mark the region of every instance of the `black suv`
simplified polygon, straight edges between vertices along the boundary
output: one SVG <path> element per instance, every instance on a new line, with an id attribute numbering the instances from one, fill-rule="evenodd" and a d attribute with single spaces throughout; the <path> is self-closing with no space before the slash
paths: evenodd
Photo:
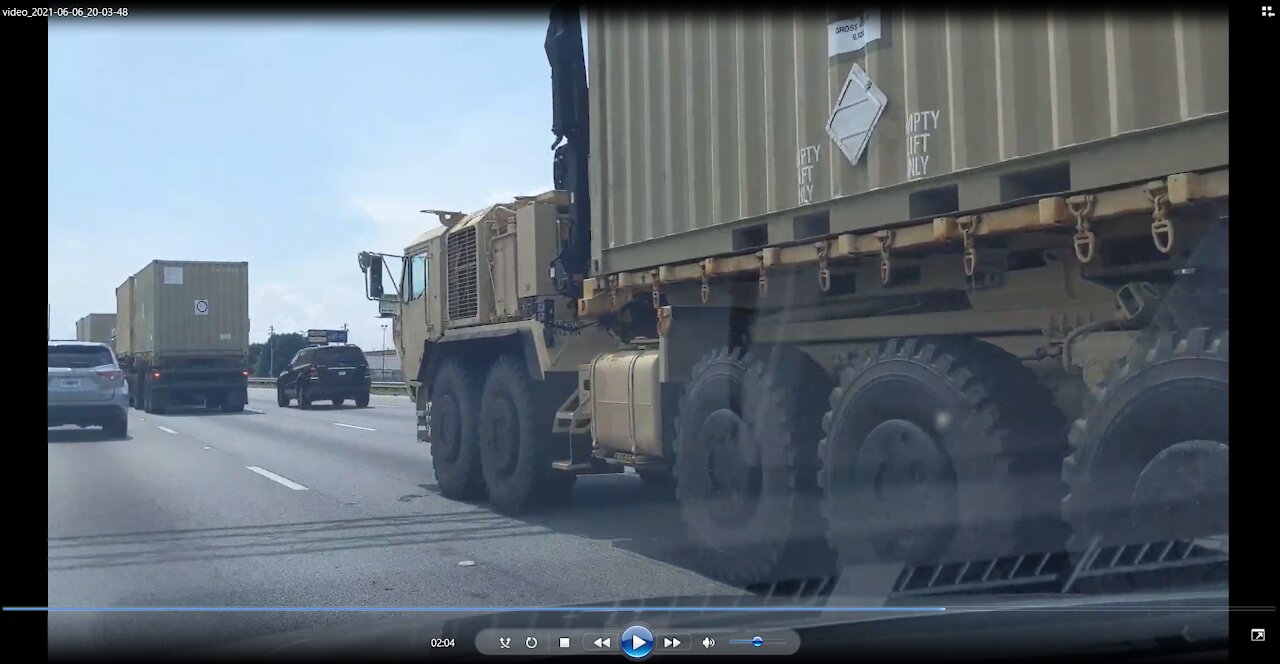
<path id="1" fill-rule="evenodd" d="M 312 346 L 300 350 L 277 379 L 277 398 L 279 407 L 288 407 L 291 400 L 296 400 L 300 408 L 307 409 L 316 401 L 330 399 L 335 406 L 341 406 L 346 399 L 353 399 L 358 407 L 365 408 L 370 404 L 371 371 L 363 351 L 357 346 L 349 344 L 344 345 Z"/>

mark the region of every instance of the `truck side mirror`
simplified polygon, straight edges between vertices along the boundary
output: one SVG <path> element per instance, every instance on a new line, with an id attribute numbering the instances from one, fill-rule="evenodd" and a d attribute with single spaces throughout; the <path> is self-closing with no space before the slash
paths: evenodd
<path id="1" fill-rule="evenodd" d="M 380 300 L 384 293 L 382 278 L 382 261 L 380 256 L 370 255 L 368 261 L 366 272 L 367 278 L 367 290 L 369 299 Z"/>

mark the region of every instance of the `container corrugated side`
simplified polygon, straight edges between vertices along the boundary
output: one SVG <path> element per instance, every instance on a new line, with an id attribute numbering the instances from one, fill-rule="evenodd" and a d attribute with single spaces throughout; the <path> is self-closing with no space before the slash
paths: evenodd
<path id="1" fill-rule="evenodd" d="M 897 8 L 877 10 L 880 37 L 852 51 L 829 56 L 828 26 L 862 12 L 588 12 L 593 250 L 602 274 L 733 251 L 732 235 L 723 225 L 767 223 L 769 243 L 803 238 L 792 218 L 866 192 L 903 185 L 919 189 L 946 184 L 948 175 L 1078 146 L 1068 173 L 1072 190 L 1101 186 L 1226 163 L 1226 112 L 1228 108 L 1228 31 L 1225 11 L 1175 9 L 994 13 L 979 8 L 904 15 Z M 826 133 L 828 117 L 854 63 L 861 67 L 888 100 L 861 161 L 851 165 Z M 830 216 L 831 232 L 856 230 L 913 218 L 904 200 Z M 1147 129 L 1175 125 L 1199 118 L 1221 123 L 1148 137 L 1134 152 L 1117 146 L 1111 155 L 1090 146 Z M 972 210 L 1009 199 L 994 180 L 959 186 L 954 207 Z"/>
<path id="2" fill-rule="evenodd" d="M 132 277 L 132 300 L 129 353 L 158 356 L 244 355 L 248 350 L 248 265 L 243 262 L 154 261 Z"/>
<path id="3" fill-rule="evenodd" d="M 82 341 L 90 341 L 109 344 L 115 325 L 116 314 L 95 313 L 83 317 L 76 322 L 76 339 Z"/>
<path id="4" fill-rule="evenodd" d="M 117 326 L 115 349 L 118 355 L 133 354 L 134 305 L 134 286 L 135 278 L 131 276 L 117 288 L 116 292 L 117 312 L 116 310 Z"/>

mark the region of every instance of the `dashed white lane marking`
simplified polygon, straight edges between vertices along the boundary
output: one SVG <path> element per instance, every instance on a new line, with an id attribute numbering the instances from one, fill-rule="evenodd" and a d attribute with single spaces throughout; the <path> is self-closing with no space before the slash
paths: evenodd
<path id="1" fill-rule="evenodd" d="M 308 488 L 281 476 L 256 466 L 245 467 L 251 471 L 283 485 L 293 490 L 308 490 Z"/>
<path id="2" fill-rule="evenodd" d="M 264 410 L 254 409 L 256 408 L 245 407 L 244 410 L 250 412 L 258 414 L 264 414 Z"/>
<path id="3" fill-rule="evenodd" d="M 365 427 L 358 426 L 335 422 L 334 425 L 342 427 L 356 429 L 366 431 L 377 431 L 376 429 Z"/>
<path id="4" fill-rule="evenodd" d="M 178 432 L 169 428 L 162 426 L 158 426 L 158 429 L 167 433 L 174 435 L 176 435 Z"/>

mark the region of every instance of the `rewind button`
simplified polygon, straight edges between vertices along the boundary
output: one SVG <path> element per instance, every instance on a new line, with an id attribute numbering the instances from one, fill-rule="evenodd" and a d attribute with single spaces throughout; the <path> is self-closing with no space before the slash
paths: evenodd
<path id="1" fill-rule="evenodd" d="M 617 633 L 600 633 L 588 633 L 583 636 L 583 646 L 584 650 L 593 651 L 601 651 L 614 649 L 617 643 L 615 639 Z"/>

